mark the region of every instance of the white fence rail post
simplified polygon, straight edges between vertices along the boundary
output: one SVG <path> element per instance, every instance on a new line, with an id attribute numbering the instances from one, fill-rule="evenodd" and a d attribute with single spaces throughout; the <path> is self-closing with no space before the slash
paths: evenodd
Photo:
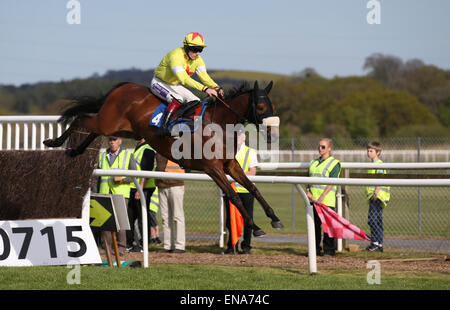
<path id="1" fill-rule="evenodd" d="M 57 121 L 60 116 L 56 115 L 47 116 L 37 115 L 26 115 L 24 116 L 0 116 L 0 150 L 21 150 L 19 149 L 27 150 L 29 149 L 34 150 L 38 149 L 42 150 L 46 149 L 42 142 L 47 138 L 53 138 L 54 134 L 53 129 L 56 124 L 58 137 L 62 132 L 62 126 Z M 3 140 L 4 133 L 3 124 L 6 124 L 6 140 L 4 146 L 4 138 Z M 38 133 L 37 126 L 39 126 L 40 133 L 38 138 Z M 29 126 L 31 123 L 31 137 L 30 136 Z M 31 145 L 29 142 L 31 138 Z"/>
<path id="2" fill-rule="evenodd" d="M 317 177 L 313 178 L 307 177 L 275 176 L 249 176 L 249 180 L 253 182 L 291 184 L 295 184 L 305 201 L 306 205 L 308 228 L 308 237 L 309 267 L 310 273 L 316 273 L 315 248 L 314 223 L 312 212 L 313 212 L 305 193 L 299 184 L 313 184 L 336 185 L 348 185 L 359 186 L 363 185 L 378 186 L 384 185 L 389 186 L 450 186 L 450 179 L 384 179 L 350 178 L 346 179 L 338 178 L 329 178 Z M 198 181 L 213 181 L 207 174 L 191 173 L 187 174 L 183 173 L 174 173 L 147 171 L 136 171 L 116 169 L 106 170 L 94 169 L 93 176 L 114 176 L 137 177 L 164 179 L 172 179 Z M 235 180 L 228 176 L 230 182 Z M 450 167 L 450 163 L 446 164 Z"/>
<path id="3" fill-rule="evenodd" d="M 342 189 L 340 185 L 337 188 L 336 200 L 337 214 L 342 217 L 343 212 L 342 205 L 342 200 L 343 196 L 342 193 Z M 337 240 L 337 250 L 338 252 L 342 252 L 343 246 L 343 240 L 339 238 Z"/>

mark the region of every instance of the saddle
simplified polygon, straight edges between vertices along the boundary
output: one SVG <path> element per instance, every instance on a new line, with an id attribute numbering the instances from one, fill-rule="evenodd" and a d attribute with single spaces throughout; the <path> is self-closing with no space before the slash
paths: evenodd
<path id="1" fill-rule="evenodd" d="M 176 112 L 171 118 L 168 124 L 169 133 L 174 126 L 178 126 L 178 131 L 183 133 L 188 127 L 191 133 L 198 129 L 199 122 L 203 117 L 203 116 L 208 104 L 206 101 L 202 102 L 198 101 L 192 101 L 187 103 L 180 106 Z M 162 117 L 167 107 L 167 103 L 161 103 L 157 108 L 153 114 L 150 119 L 149 126 L 161 127 Z"/>

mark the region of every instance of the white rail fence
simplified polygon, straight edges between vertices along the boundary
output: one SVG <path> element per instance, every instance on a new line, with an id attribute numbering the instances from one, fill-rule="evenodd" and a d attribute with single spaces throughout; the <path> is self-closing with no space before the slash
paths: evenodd
<path id="1" fill-rule="evenodd" d="M 46 148 L 42 142 L 46 139 L 55 137 L 61 135 L 64 126 L 57 122 L 60 116 L 39 116 L 31 115 L 29 116 L 0 116 L 0 150 L 44 150 Z"/>
<path id="2" fill-rule="evenodd" d="M 41 143 L 46 139 L 53 138 L 60 135 L 65 128 L 57 122 L 60 116 L 56 115 L 25 115 L 23 116 L 0 116 L 0 150 L 43 150 L 47 148 Z M 278 154 L 281 162 L 307 162 L 317 156 L 317 150 L 279 150 Z M 401 149 L 391 150 L 387 149 L 383 151 L 383 157 L 385 161 L 394 162 L 413 162 L 418 160 L 418 151 L 413 149 Z M 447 149 L 420 149 L 420 160 L 426 162 L 433 161 L 450 162 L 450 151 Z M 353 162 L 366 161 L 366 154 L 365 150 L 343 150 L 337 149 L 333 151 L 334 156 L 342 161 Z M 270 151 L 260 152 L 260 155 L 270 155 Z"/>
<path id="3" fill-rule="evenodd" d="M 419 156 L 418 150 L 410 149 L 398 149 L 394 150 L 390 149 L 385 149 L 382 153 L 384 161 L 395 162 L 416 162 Z M 306 162 L 317 156 L 317 150 L 281 150 L 277 153 L 281 162 Z M 333 156 L 343 161 L 352 162 L 356 162 L 365 161 L 367 157 L 366 151 L 365 149 L 357 150 L 334 149 L 333 152 Z M 447 149 L 420 149 L 420 160 L 428 162 L 433 161 L 443 161 L 447 162 L 450 161 L 450 151 L 447 146 Z M 265 151 L 269 158 L 270 158 L 271 151 Z"/>
<path id="4" fill-rule="evenodd" d="M 359 186 L 363 185 L 368 186 L 378 186 L 382 185 L 389 186 L 450 186 L 450 179 L 433 179 L 429 180 L 417 179 L 368 179 L 360 178 L 356 179 L 318 178 L 301 177 L 279 176 L 250 176 L 249 178 L 252 182 L 259 183 L 271 183 L 294 184 L 301 195 L 305 203 L 307 229 L 308 253 L 309 273 L 317 273 L 316 252 L 314 229 L 313 209 L 303 189 L 299 184 L 314 184 Z M 111 170 L 102 170 L 96 169 L 93 173 L 94 176 L 117 176 L 138 177 L 181 180 L 202 181 L 207 181 L 212 182 L 211 178 L 205 174 L 191 173 L 187 174 L 181 173 L 168 173 L 162 172 L 138 171 L 121 170 L 117 169 Z M 144 267 L 148 267 L 148 239 L 147 230 L 143 228 L 144 263 Z M 141 192 L 141 203 L 143 223 L 143 227 L 146 227 L 147 211 L 147 204 L 144 196 Z M 228 177 L 229 181 L 233 181 L 232 177 Z M 139 184 L 135 181 L 140 192 Z"/>

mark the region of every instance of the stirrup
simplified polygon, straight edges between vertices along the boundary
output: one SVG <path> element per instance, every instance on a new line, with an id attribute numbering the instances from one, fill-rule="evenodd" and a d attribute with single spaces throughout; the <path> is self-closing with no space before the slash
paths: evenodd
<path id="1" fill-rule="evenodd" d="M 163 137 L 169 134 L 168 130 L 167 129 L 169 121 L 170 115 L 172 113 L 170 113 L 166 111 L 163 116 L 160 127 L 158 128 L 157 135 L 161 137 Z"/>

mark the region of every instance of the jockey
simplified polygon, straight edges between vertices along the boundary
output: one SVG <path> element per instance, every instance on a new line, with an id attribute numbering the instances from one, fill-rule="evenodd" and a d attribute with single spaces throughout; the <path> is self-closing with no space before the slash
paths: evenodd
<path id="1" fill-rule="evenodd" d="M 186 86 L 206 93 L 210 96 L 224 95 L 223 90 L 211 78 L 207 73 L 205 64 L 200 54 L 206 46 L 202 35 L 196 32 L 191 32 L 186 35 L 182 47 L 177 48 L 168 53 L 162 60 L 154 72 L 154 76 L 151 82 L 151 90 L 157 96 L 168 103 L 168 106 L 162 120 L 158 134 L 161 136 L 165 134 L 167 130 L 167 125 L 171 117 L 176 111 L 181 104 L 193 101 L 200 101 L 200 99 L 184 86 Z M 195 72 L 202 83 L 190 78 Z"/>

